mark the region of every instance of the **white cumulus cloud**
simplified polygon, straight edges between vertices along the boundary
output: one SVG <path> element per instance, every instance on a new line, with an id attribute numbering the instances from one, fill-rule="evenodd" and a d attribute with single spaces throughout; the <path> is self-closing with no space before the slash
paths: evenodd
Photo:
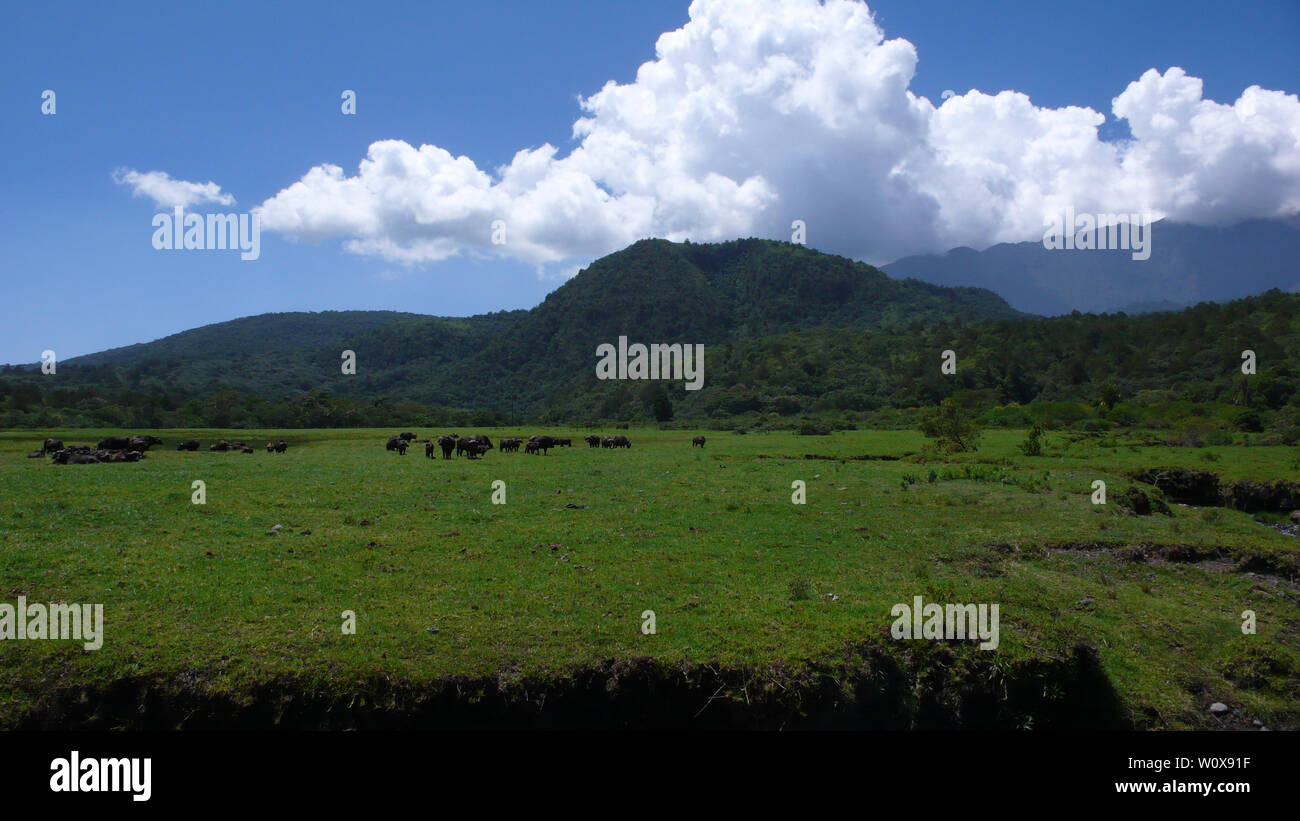
<path id="1" fill-rule="evenodd" d="M 303 240 L 343 239 L 346 249 L 402 263 L 435 261 L 463 253 L 496 254 L 568 273 L 572 266 L 649 236 L 710 241 L 753 235 L 790 239 L 792 220 L 804 220 L 813 247 L 881 263 L 905 254 L 1042 237 L 1044 216 L 1070 206 L 1081 212 L 1147 212 L 1200 223 L 1225 223 L 1249 217 L 1285 215 L 1300 210 L 1300 102 L 1295 95 L 1249 87 L 1232 105 L 1203 99 L 1201 81 L 1178 68 L 1147 71 L 1113 100 L 1112 114 L 1127 121 L 1133 138 L 1113 144 L 1097 136 L 1105 115 L 1085 107 L 1043 108 L 1018 91 L 952 95 L 939 106 L 909 90 L 919 58 L 907 40 L 887 39 L 865 3 L 847 0 L 694 0 L 688 24 L 657 39 L 655 60 L 641 65 L 632 83 L 609 83 L 584 100 L 573 130 L 577 145 L 564 156 L 551 144 L 519 151 L 509 163 L 490 172 L 437 146 L 375 141 L 353 175 L 334 165 L 320 165 L 261 205 L 262 227 Z M 504 244 L 493 243 L 495 222 L 504 222 Z"/>
<path id="2" fill-rule="evenodd" d="M 146 196 L 153 200 L 156 206 L 169 208 L 179 206 L 185 207 L 212 202 L 228 206 L 236 202 L 232 195 L 222 192 L 221 187 L 213 182 L 198 183 L 174 179 L 163 171 L 150 171 L 142 173 L 134 169 L 120 168 L 113 172 L 112 177 L 117 184 L 131 187 L 133 196 Z"/>

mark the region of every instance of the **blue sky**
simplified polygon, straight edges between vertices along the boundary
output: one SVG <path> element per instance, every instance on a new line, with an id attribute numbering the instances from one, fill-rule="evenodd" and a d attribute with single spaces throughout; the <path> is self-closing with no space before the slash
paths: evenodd
<path id="1" fill-rule="evenodd" d="M 580 103 L 611 81 L 631 88 L 641 64 L 656 58 L 655 39 L 690 20 L 686 2 L 477 2 L 472 3 L 224 4 L 10 4 L 0 36 L 0 236 L 6 251 L 0 271 L 0 361 L 32 362 L 48 347 L 63 358 L 155 338 L 199 325 L 270 311 L 382 308 L 454 315 L 534 306 L 579 266 L 641 234 L 718 239 L 749 233 L 779 237 L 800 202 L 843 201 L 846 212 L 867 208 L 833 186 L 859 173 L 870 192 L 875 170 L 902 161 L 912 127 L 934 132 L 929 113 L 899 113 L 899 138 L 872 141 L 897 95 L 877 88 L 854 61 L 808 93 L 838 93 L 860 82 L 862 150 L 881 161 L 845 164 L 844 130 L 824 108 L 792 119 L 788 134 L 770 112 L 742 100 L 736 128 L 751 131 L 742 141 L 718 140 L 681 165 L 661 158 L 674 147 L 703 145 L 689 129 L 659 134 L 656 122 L 636 122 L 629 98 L 611 99 L 595 117 L 597 135 L 638 135 L 650 175 L 696 182 L 714 171 L 737 185 L 688 196 L 598 170 L 620 162 L 612 148 L 581 163 L 549 166 L 529 205 L 503 205 L 525 197 L 496 190 L 492 208 L 507 209 L 523 238 L 500 254 L 454 220 L 430 227 L 415 217 L 419 199 L 324 204 L 331 189 L 308 190 L 304 202 L 276 197 L 321 163 L 336 165 L 350 178 L 376 141 L 439 146 L 492 178 L 522 150 L 550 144 L 561 159 L 580 145 L 573 132 Z M 1102 141 L 1129 137 L 1129 129 L 1111 115 L 1111 101 L 1150 69 L 1177 67 L 1203 82 L 1203 98 L 1230 106 L 1251 85 L 1295 95 L 1300 74 L 1300 5 L 1293 0 L 1231 4 L 1203 2 L 971 3 L 883 0 L 870 5 L 885 40 L 906 39 L 917 55 L 907 89 L 938 107 L 943 91 L 1023 92 L 1037 108 L 1087 107 L 1107 116 Z M 279 205 L 256 262 L 218 251 L 161 252 L 151 247 L 153 213 L 169 210 L 112 178 L 117 168 L 162 172 L 177 180 L 217 183 L 237 204 L 196 206 L 198 210 L 246 211 L 274 200 Z M 1000 241 L 1037 218 L 1040 205 L 1009 201 L 993 227 L 943 182 L 946 169 L 987 166 L 952 153 L 969 121 L 936 136 L 924 159 L 906 153 L 918 190 L 899 199 L 898 217 L 930 222 L 904 250 L 937 250 L 960 241 Z M 883 263 L 898 251 L 856 236 L 898 234 L 896 225 L 820 215 L 809 223 L 809 245 Z M 409 240 L 413 225 L 454 250 L 440 261 L 423 251 L 344 250 L 349 240 Z M 544 213 L 567 207 L 594 226 L 552 242 Z M 840 26 L 823 19 L 801 35 L 851 53 L 868 39 L 831 39 Z M 792 17 L 767 20 L 769 41 L 801 15 L 818 16 L 795 0 L 784 0 Z M 705 87 L 707 106 L 725 105 L 737 81 L 724 77 Z M 694 27 L 739 38 L 746 31 L 720 14 Z M 1147 175 L 1133 182 L 1134 202 L 1192 217 L 1141 196 L 1154 185 Z M 1294 202 L 1292 181 L 1284 180 L 1260 216 Z M 1203 202 L 1234 199 L 1214 192 L 1221 182 L 1208 175 L 1197 190 Z M 484 192 L 464 181 L 446 199 L 469 202 Z M 357 115 L 340 114 L 341 90 L 357 91 Z M 992 98 L 971 96 L 971 118 L 988 116 Z M 905 48 L 871 65 L 908 68 Z M 788 47 L 798 63 L 800 43 L 753 46 L 764 56 Z M 1037 167 L 1005 171 L 1019 184 L 1045 173 Z M 1285 104 L 1272 127 L 1286 135 L 1294 122 Z M 41 114 L 41 91 L 57 93 L 55 115 Z M 769 166 L 772 156 L 810 155 L 798 165 Z M 665 82 L 655 119 L 670 119 Z M 300 218 L 332 226 L 318 231 L 295 230 Z M 1080 188 L 1067 196 L 1086 205 L 1091 194 Z M 825 166 L 826 179 L 809 178 L 808 168 Z M 1187 88 L 1171 81 L 1157 96 Z M 1249 213 L 1250 200 L 1223 217 Z"/>

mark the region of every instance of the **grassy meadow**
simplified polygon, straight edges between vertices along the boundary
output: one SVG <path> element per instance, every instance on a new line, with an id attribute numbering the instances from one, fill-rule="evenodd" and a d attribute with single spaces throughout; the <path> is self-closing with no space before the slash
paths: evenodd
<path id="1" fill-rule="evenodd" d="M 249 700 L 267 682 L 290 680 L 311 691 L 365 697 L 376 678 L 412 687 L 453 678 L 550 683 L 611 660 L 647 658 L 668 668 L 742 670 L 756 686 L 778 687 L 864 643 L 896 656 L 921 652 L 921 643 L 892 640 L 890 608 L 920 595 L 928 602 L 1000 604 L 1000 646 L 994 652 L 960 646 L 961 656 L 1007 671 L 1090 644 L 1133 726 L 1152 728 L 1249 727 L 1255 719 L 1275 730 L 1300 726 L 1300 616 L 1296 540 L 1235 510 L 1173 507 L 1173 515 L 1134 516 L 1116 505 L 1131 469 L 1169 464 L 1211 470 L 1228 479 L 1300 479 L 1294 447 L 1175 448 L 1144 443 L 1141 436 L 1047 433 L 1042 456 L 1020 455 L 1024 431 L 991 431 L 973 455 L 924 456 L 922 435 L 912 431 L 844 431 L 829 436 L 705 431 L 706 448 L 691 448 L 692 431 L 630 430 L 631 450 L 588 449 L 578 428 L 546 430 L 576 443 L 538 456 L 492 450 L 483 460 L 426 460 L 418 443 L 404 457 L 383 449 L 390 430 L 169 431 L 140 463 L 59 466 L 23 455 L 40 444 L 30 432 L 0 432 L 0 601 L 104 603 L 106 642 L 94 653 L 71 641 L 0 641 L 0 728 L 49 720 L 51 696 L 105 691 L 126 680 Z M 1134 546 L 1191 546 L 1191 560 L 1133 556 Z M 258 449 L 253 455 L 207 452 L 216 438 L 242 439 Z M 114 431 L 49 431 L 69 444 L 91 442 Z M 287 455 L 265 454 L 260 445 L 281 435 L 291 443 Z M 1258 635 L 1243 635 L 1241 612 L 1256 611 Z M 1095 479 L 1107 482 L 1108 505 L 1090 502 Z M 793 481 L 806 482 L 807 504 L 791 504 Z M 201 438 L 200 452 L 176 452 L 178 440 Z M 191 503 L 195 479 L 206 484 L 206 505 Z M 641 632 L 644 610 L 654 610 L 657 633 Z M 341 631 L 346 609 L 356 612 L 356 635 Z M 535 430 L 488 429 L 493 441 Z M 491 503 L 496 480 L 505 482 L 505 504 Z M 1216 700 L 1232 707 L 1224 718 L 1207 711 Z"/>

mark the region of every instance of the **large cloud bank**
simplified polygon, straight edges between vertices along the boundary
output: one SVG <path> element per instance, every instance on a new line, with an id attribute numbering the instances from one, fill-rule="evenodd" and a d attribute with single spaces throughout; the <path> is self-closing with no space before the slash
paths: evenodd
<path id="1" fill-rule="evenodd" d="M 260 206 L 263 227 L 305 241 L 341 239 L 349 251 L 407 263 L 435 261 L 463 253 L 497 254 L 557 272 L 649 236 L 710 241 L 753 235 L 790 239 L 793 220 L 804 220 L 810 246 L 880 263 L 905 254 L 1042 237 L 1045 215 L 1070 207 L 1084 213 L 1146 212 L 1192 222 L 1221 223 L 1300 211 L 1300 102 L 1295 95 L 1250 87 L 1231 106 L 1204 99 L 1201 81 L 1176 68 L 1149 70 L 1113 99 L 1113 115 L 1126 120 L 1133 138 L 1117 144 L 1098 139 L 1103 115 L 1086 107 L 1042 108 L 1015 91 L 953 95 L 938 106 L 908 90 L 919 58 L 911 42 L 886 38 L 866 5 L 850 0 L 694 0 L 688 24 L 657 39 L 655 60 L 643 64 L 631 84 L 610 83 L 582 101 L 574 148 L 565 155 L 549 144 L 519 151 L 508 165 L 489 172 L 441 148 L 392 140 L 374 142 L 354 174 L 331 164 L 314 168 Z M 504 223 L 504 244 L 493 244 L 493 222 Z"/>

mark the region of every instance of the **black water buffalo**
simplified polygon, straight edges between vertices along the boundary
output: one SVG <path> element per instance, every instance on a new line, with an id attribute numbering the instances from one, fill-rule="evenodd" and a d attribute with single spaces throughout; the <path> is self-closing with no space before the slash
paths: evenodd
<path id="1" fill-rule="evenodd" d="M 159 438 L 149 435 L 142 436 L 141 435 L 130 436 L 128 442 L 129 446 L 126 450 L 135 450 L 143 452 L 147 451 L 152 445 L 162 445 L 164 441 Z"/>
<path id="2" fill-rule="evenodd" d="M 601 437 L 597 435 L 589 435 L 584 438 L 588 445 L 593 448 L 600 447 L 601 445 Z"/>
<path id="3" fill-rule="evenodd" d="M 549 449 L 557 446 L 556 440 L 550 436 L 542 435 L 535 435 L 529 439 L 529 445 L 534 446 L 527 452 L 534 453 L 539 451 L 546 456 Z"/>
<path id="4" fill-rule="evenodd" d="M 485 454 L 487 450 L 487 446 L 483 442 L 475 440 L 460 440 L 463 445 L 463 451 L 468 459 L 474 459 Z"/>
<path id="5" fill-rule="evenodd" d="M 64 449 L 64 443 L 60 440 L 50 438 L 44 439 L 43 448 L 43 453 L 50 453 Z"/>
<path id="6" fill-rule="evenodd" d="M 27 458 L 41 458 L 45 455 L 45 451 L 43 450 L 35 450 L 27 454 Z"/>
<path id="7" fill-rule="evenodd" d="M 417 438 L 417 435 L 413 432 L 404 432 L 398 435 L 398 436 L 409 443 Z"/>
<path id="8" fill-rule="evenodd" d="M 197 451 L 200 446 L 200 441 L 196 439 L 191 439 L 189 440 L 185 440 L 178 444 L 177 449 L 179 451 Z"/>
<path id="9" fill-rule="evenodd" d="M 404 456 L 408 446 L 407 441 L 398 436 L 393 436 L 388 439 L 385 446 L 387 451 L 395 451 Z"/>
<path id="10" fill-rule="evenodd" d="M 286 453 L 288 448 L 288 442 L 282 438 L 275 441 L 273 448 L 275 453 Z"/>
<path id="11" fill-rule="evenodd" d="M 487 436 L 478 434 L 459 438 L 456 444 L 456 451 L 457 455 L 468 452 L 468 446 L 472 444 L 482 445 L 482 452 L 484 453 L 494 447 Z"/>
<path id="12" fill-rule="evenodd" d="M 444 459 L 450 459 L 456 447 L 457 437 L 453 434 L 445 434 L 438 437 L 437 443 L 442 452 Z"/>
<path id="13" fill-rule="evenodd" d="M 231 445 L 224 440 L 219 440 L 219 441 L 209 446 L 209 452 L 225 452 L 231 450 Z"/>
<path id="14" fill-rule="evenodd" d="M 433 458 L 435 449 L 435 443 L 432 441 L 425 441 L 425 452 L 426 458 Z"/>
<path id="15" fill-rule="evenodd" d="M 534 440 L 529 440 L 524 446 L 525 454 L 534 454 L 539 450 L 538 442 Z"/>
<path id="16" fill-rule="evenodd" d="M 692 438 L 692 447 L 698 446 L 701 448 L 705 448 L 706 436 L 699 435 Z"/>
<path id="17" fill-rule="evenodd" d="M 554 440 L 557 447 L 572 447 L 572 442 L 571 438 L 560 438 Z"/>
<path id="18" fill-rule="evenodd" d="M 96 448 L 101 450 L 116 451 L 123 451 L 128 449 L 131 444 L 131 437 L 108 437 L 98 442 Z"/>
<path id="19" fill-rule="evenodd" d="M 612 438 L 611 448 L 630 448 L 631 446 L 630 440 L 625 435 L 617 435 Z"/>

